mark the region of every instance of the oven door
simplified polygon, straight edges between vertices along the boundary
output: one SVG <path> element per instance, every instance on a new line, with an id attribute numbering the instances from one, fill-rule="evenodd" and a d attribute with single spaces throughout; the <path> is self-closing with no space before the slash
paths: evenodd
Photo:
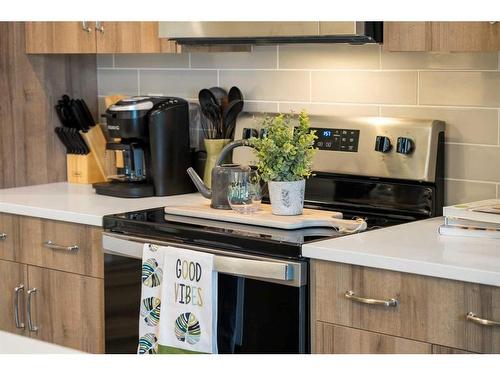
<path id="1" fill-rule="evenodd" d="M 168 246 L 174 246 L 192 250 L 213 253 L 215 266 L 218 273 L 218 320 L 217 339 L 219 353 L 306 353 L 310 352 L 307 276 L 307 261 L 291 261 L 265 257 L 250 256 L 218 249 L 171 243 L 111 233 L 103 233 L 103 247 L 105 254 L 105 333 L 106 353 L 135 353 L 137 349 L 141 284 L 142 249 L 145 242 Z"/>

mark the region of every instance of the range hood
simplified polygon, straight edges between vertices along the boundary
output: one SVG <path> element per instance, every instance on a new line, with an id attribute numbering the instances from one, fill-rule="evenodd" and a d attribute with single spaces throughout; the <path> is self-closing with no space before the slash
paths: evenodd
<path id="1" fill-rule="evenodd" d="M 382 22 L 305 22 L 159 22 L 159 36 L 176 42 L 181 45 L 191 46 L 198 45 L 243 44 L 259 45 L 301 43 L 348 43 L 353 44 L 382 43 L 383 35 Z"/>

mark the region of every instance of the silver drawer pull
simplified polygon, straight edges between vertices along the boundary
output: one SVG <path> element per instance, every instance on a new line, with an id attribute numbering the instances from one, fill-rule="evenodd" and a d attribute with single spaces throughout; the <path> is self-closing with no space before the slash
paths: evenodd
<path id="1" fill-rule="evenodd" d="M 37 292 L 37 288 L 32 288 L 27 291 L 28 296 L 27 301 L 27 313 L 28 327 L 29 331 L 33 332 L 37 332 L 38 331 L 38 327 L 33 323 L 32 318 L 32 313 L 31 309 L 32 303 L 32 296 Z"/>
<path id="2" fill-rule="evenodd" d="M 18 286 L 14 288 L 14 316 L 16 328 L 25 328 L 25 326 L 24 322 L 21 322 L 19 316 L 19 294 L 24 290 L 24 286 L 23 284 L 19 284 Z"/>
<path id="3" fill-rule="evenodd" d="M 0 240 L 6 240 L 7 238 L 7 234 L 5 233 L 0 233 Z"/>
<path id="4" fill-rule="evenodd" d="M 104 27 L 100 21 L 96 21 L 95 23 L 95 27 L 96 31 L 98 31 L 102 33 L 104 33 Z"/>
<path id="5" fill-rule="evenodd" d="M 58 245 L 49 240 L 49 241 L 44 242 L 44 246 L 50 249 L 55 250 L 61 250 L 71 252 L 76 252 L 79 250 L 79 246 L 77 245 L 72 245 L 68 246 Z"/>
<path id="6" fill-rule="evenodd" d="M 92 28 L 88 26 L 86 21 L 82 21 L 82 30 L 86 32 L 90 33 L 92 29 L 90 29 Z"/>
<path id="7" fill-rule="evenodd" d="M 365 304 L 374 305 L 378 305 L 388 307 L 393 307 L 397 306 L 399 302 L 398 300 L 393 298 L 389 299 L 376 299 L 357 296 L 356 297 L 355 293 L 351 290 L 345 292 L 345 297 L 353 301 L 359 302 Z"/>
<path id="8" fill-rule="evenodd" d="M 500 326 L 500 322 L 495 321 L 481 318 L 472 312 L 468 312 L 466 316 L 466 319 L 471 321 L 477 324 L 485 326 Z"/>

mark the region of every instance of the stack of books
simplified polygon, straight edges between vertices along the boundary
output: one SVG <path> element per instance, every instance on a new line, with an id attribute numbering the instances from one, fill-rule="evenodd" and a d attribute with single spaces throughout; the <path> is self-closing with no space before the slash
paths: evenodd
<path id="1" fill-rule="evenodd" d="M 445 217 L 445 223 L 438 228 L 441 235 L 475 237 L 500 239 L 500 199 L 492 199 L 475 202 L 444 207 L 443 214 Z"/>

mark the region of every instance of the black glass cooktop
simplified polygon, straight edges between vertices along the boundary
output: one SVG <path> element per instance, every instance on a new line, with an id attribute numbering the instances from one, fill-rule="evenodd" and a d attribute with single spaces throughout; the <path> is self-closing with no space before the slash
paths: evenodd
<path id="1" fill-rule="evenodd" d="M 130 235 L 147 239 L 162 240 L 182 244 L 188 244 L 215 248 L 258 255 L 262 255 L 297 259 L 301 258 L 301 248 L 303 244 L 324 239 L 338 237 L 345 235 L 332 228 L 321 227 L 292 230 L 285 230 L 249 225 L 202 219 L 192 218 L 165 214 L 163 208 L 154 209 L 104 216 L 103 228 L 108 231 Z M 400 218 L 393 218 L 387 215 L 366 215 L 354 212 L 344 212 L 342 216 L 346 219 L 361 217 L 367 221 L 368 227 L 367 231 L 401 223 L 408 221 Z"/>

